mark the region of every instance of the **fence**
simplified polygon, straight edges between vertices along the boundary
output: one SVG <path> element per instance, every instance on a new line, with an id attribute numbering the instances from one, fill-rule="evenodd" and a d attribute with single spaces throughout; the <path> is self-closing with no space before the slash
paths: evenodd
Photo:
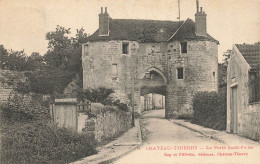
<path id="1" fill-rule="evenodd" d="M 52 105 L 51 103 L 50 111 L 54 124 L 56 124 L 60 127 L 64 127 L 70 129 L 80 132 L 81 132 L 83 127 L 84 127 L 85 119 L 87 119 L 87 114 L 91 112 L 91 103 L 88 101 L 79 102 L 75 99 L 77 98 L 65 98 L 61 99 L 55 99 L 55 101 Z"/>

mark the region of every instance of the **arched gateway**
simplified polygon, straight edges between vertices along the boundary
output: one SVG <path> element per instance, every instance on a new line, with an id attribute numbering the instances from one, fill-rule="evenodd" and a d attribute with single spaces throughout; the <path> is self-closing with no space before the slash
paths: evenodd
<path id="1" fill-rule="evenodd" d="M 139 81 L 140 100 L 139 107 L 140 108 L 138 108 L 140 112 L 145 111 L 159 109 L 165 109 L 165 103 L 166 91 L 167 79 L 163 72 L 155 66 L 151 66 L 146 69 L 140 73 L 138 77 Z"/>
<path id="2" fill-rule="evenodd" d="M 122 102 L 130 103 L 131 95 L 134 95 L 134 102 L 135 110 L 140 112 L 145 108 L 142 108 L 142 96 L 152 93 L 162 90 L 165 96 L 165 114 L 166 118 L 170 118 L 191 115 L 193 114 L 192 105 L 192 99 L 194 94 L 199 91 L 218 91 L 218 41 L 209 35 L 206 28 L 206 15 L 204 11 L 198 11 L 195 15 L 195 22 L 190 19 L 183 21 L 169 21 L 147 20 L 111 19 L 106 9 L 104 14 L 102 11 L 99 15 L 99 28 L 95 33 L 88 37 L 86 41 L 82 46 L 83 87 L 82 88 L 103 86 L 108 87 L 112 87 Z"/>

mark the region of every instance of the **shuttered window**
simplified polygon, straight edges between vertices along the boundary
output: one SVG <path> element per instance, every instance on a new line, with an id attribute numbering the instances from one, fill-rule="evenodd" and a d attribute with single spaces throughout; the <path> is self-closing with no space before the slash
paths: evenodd
<path id="1" fill-rule="evenodd" d="M 117 64 L 112 64 L 112 75 L 113 77 L 117 77 L 118 75 L 118 71 Z"/>

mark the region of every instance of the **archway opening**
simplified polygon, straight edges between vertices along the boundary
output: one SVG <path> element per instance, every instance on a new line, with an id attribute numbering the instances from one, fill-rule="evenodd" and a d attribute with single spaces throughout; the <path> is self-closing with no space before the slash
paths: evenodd
<path id="1" fill-rule="evenodd" d="M 164 110 L 165 108 L 166 85 L 166 78 L 162 72 L 160 70 L 153 67 L 152 67 L 148 69 L 147 69 L 142 76 L 141 80 L 140 91 L 140 104 L 141 110 L 142 112 L 146 111 L 155 110 Z"/>

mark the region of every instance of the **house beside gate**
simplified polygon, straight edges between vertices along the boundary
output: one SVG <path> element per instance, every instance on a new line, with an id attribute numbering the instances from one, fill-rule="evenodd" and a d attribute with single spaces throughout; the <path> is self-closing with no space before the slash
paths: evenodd
<path id="1" fill-rule="evenodd" d="M 227 74 L 227 130 L 228 132 L 236 134 L 260 141 L 260 45 L 239 44 L 235 44 L 233 47 L 228 67 Z"/>

